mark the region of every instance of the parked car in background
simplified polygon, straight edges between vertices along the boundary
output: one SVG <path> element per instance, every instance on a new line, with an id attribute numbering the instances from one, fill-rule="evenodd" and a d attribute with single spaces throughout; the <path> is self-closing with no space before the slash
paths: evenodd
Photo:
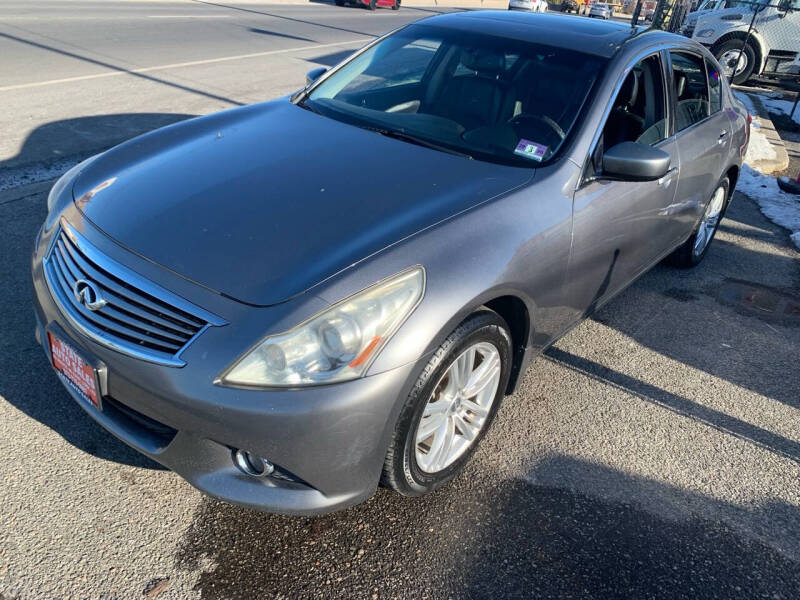
<path id="1" fill-rule="evenodd" d="M 112 148 L 73 167 L 53 186 L 31 259 L 37 338 L 67 391 L 91 418 L 119 438 L 212 496 L 259 510 L 296 514 L 326 513 L 363 501 L 381 484 L 411 497 L 429 492 L 451 480 L 469 459 L 491 424 L 504 397 L 513 392 L 534 357 L 663 259 L 683 268 L 695 266 L 705 257 L 737 181 L 748 139 L 748 118 L 707 49 L 683 36 L 563 15 L 472 11 L 433 16 L 376 39 L 335 67 L 311 71 L 308 84 L 292 96 L 176 123 Z"/>
<path id="2" fill-rule="evenodd" d="M 754 75 L 791 78 L 800 77 L 800 0 L 782 0 L 778 3 L 761 0 L 757 3 L 741 2 L 734 0 L 711 0 L 700 5 L 699 10 L 687 16 L 682 33 L 708 47 L 724 67 L 725 73 L 736 85 L 744 82 Z M 754 10 L 757 10 L 753 30 L 748 34 Z"/>
<path id="3" fill-rule="evenodd" d="M 520 10 L 532 12 L 547 12 L 548 6 L 546 0 L 509 0 L 509 10 Z"/>
<path id="4" fill-rule="evenodd" d="M 573 12 L 577 14 L 579 10 L 579 6 L 580 6 L 576 0 L 562 0 L 560 7 L 560 11 L 565 13 L 569 13 Z"/>
<path id="5" fill-rule="evenodd" d="M 655 11 L 651 9 L 652 10 L 647 10 L 644 15 L 644 21 L 647 22 L 652 23 L 652 22 L 654 18 L 654 13 Z"/>
<path id="6" fill-rule="evenodd" d="M 401 4 L 401 0 L 335 0 L 335 4 L 338 6 L 343 6 L 346 4 L 353 4 L 360 5 L 371 10 L 375 10 L 379 7 L 388 7 L 394 10 L 399 10 Z"/>
<path id="7" fill-rule="evenodd" d="M 608 20 L 613 16 L 613 8 L 609 4 L 603 3 L 595 3 L 590 4 L 589 12 L 589 16 L 593 18 L 602 18 Z"/>

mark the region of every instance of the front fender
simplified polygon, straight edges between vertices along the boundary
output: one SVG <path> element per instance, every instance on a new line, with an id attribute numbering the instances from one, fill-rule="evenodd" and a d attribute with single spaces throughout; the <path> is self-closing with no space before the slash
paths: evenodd
<path id="1" fill-rule="evenodd" d="M 334 302 L 389 275 L 415 264 L 422 264 L 426 270 L 426 290 L 422 301 L 372 364 L 368 374 L 373 375 L 416 361 L 434 351 L 456 326 L 478 307 L 500 296 L 515 296 L 525 304 L 531 324 L 525 346 L 530 346 L 535 331 L 537 342 L 554 337 L 576 318 L 580 310 L 569 306 L 566 281 L 571 241 L 572 211 L 571 187 L 563 184 L 578 172 L 577 166 L 565 160 L 560 164 L 538 170 L 533 182 L 458 215 L 414 235 L 359 263 L 314 292 L 325 301 Z"/>

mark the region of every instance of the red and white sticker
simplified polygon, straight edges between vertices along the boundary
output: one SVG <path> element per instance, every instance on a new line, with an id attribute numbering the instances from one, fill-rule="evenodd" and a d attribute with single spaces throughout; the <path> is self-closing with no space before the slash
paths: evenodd
<path id="1" fill-rule="evenodd" d="M 53 365 L 84 398 L 95 406 L 99 408 L 99 401 L 94 370 L 70 345 L 48 331 L 48 337 Z"/>

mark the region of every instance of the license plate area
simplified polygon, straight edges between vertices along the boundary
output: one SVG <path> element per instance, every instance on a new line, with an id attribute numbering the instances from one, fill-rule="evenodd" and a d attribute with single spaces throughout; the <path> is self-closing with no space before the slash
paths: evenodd
<path id="1" fill-rule="evenodd" d="M 63 380 L 77 395 L 97 409 L 102 411 L 97 370 L 93 366 L 74 346 L 52 331 L 47 331 L 48 343 L 53 367 Z"/>

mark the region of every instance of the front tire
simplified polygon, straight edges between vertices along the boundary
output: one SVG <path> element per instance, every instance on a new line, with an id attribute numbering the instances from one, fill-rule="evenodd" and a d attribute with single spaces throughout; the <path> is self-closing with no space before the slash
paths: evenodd
<path id="1" fill-rule="evenodd" d="M 739 85 L 745 82 L 752 76 L 756 62 L 756 54 L 754 49 L 749 42 L 745 45 L 740 58 L 739 53 L 742 46 L 742 41 L 733 39 L 726 42 L 714 48 L 714 55 L 721 64 L 726 75 L 731 83 Z"/>
<path id="2" fill-rule="evenodd" d="M 726 210 L 729 198 L 730 184 L 728 178 L 724 177 L 719 183 L 705 208 L 702 216 L 688 240 L 674 251 L 668 258 L 668 263 L 681 268 L 691 268 L 697 265 L 702 261 L 708 250 Z"/>
<path id="3" fill-rule="evenodd" d="M 391 8 L 396 11 L 400 9 L 401 4 L 401 0 L 395 0 L 395 1 Z"/>
<path id="4" fill-rule="evenodd" d="M 410 392 L 402 409 L 385 459 L 381 484 L 407 496 L 418 496 L 432 491 L 450 481 L 468 461 L 493 421 L 508 384 L 512 357 L 512 343 L 507 324 L 497 313 L 484 308 L 471 315 L 452 332 L 433 355 Z"/>
<path id="5" fill-rule="evenodd" d="M 368 10 L 373 11 L 375 11 L 377 7 L 377 0 L 369 0 L 369 4 L 367 6 Z"/>

